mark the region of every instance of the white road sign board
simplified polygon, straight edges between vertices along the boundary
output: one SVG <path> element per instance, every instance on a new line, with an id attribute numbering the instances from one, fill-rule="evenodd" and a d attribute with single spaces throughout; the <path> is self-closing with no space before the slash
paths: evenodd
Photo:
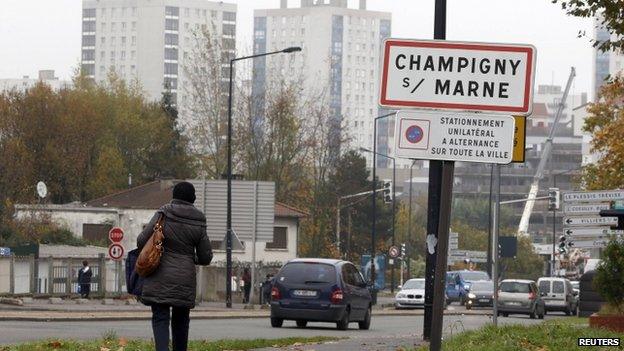
<path id="1" fill-rule="evenodd" d="M 571 226 L 598 226 L 602 225 L 609 226 L 618 226 L 618 217 L 564 217 L 563 221 L 564 225 Z"/>
<path id="2" fill-rule="evenodd" d="M 605 201 L 609 201 L 624 200 L 624 190 L 604 190 L 602 191 L 580 192 L 569 192 L 563 194 L 563 202 L 588 202 Z"/>
<path id="3" fill-rule="evenodd" d="M 472 111 L 511 113 L 519 115 L 527 115 L 531 113 L 536 56 L 536 48 L 530 45 L 420 40 L 388 39 L 384 43 L 384 56 L 382 69 L 380 101 L 380 106 L 445 109 Z"/>
<path id="4" fill-rule="evenodd" d="M 564 234 L 574 236 L 593 236 L 600 235 L 598 236 L 619 235 L 624 235 L 624 230 L 615 230 L 603 227 L 596 227 L 594 228 L 572 228 L 564 229 Z"/>
<path id="5" fill-rule="evenodd" d="M 610 240 L 601 239 L 597 239 L 599 240 L 592 240 L 574 241 L 574 248 L 602 248 L 606 247 L 609 241 Z"/>
<path id="6" fill-rule="evenodd" d="M 538 254 L 543 255 L 552 255 L 553 244 L 534 244 L 536 243 L 532 244 L 535 252 Z"/>
<path id="7" fill-rule="evenodd" d="M 606 210 L 610 209 L 610 203 L 601 203 L 599 204 L 572 204 L 564 206 L 564 212 L 567 214 L 589 214 L 593 213 L 594 214 L 598 214 L 602 210 Z"/>
<path id="8" fill-rule="evenodd" d="M 396 155 L 403 158 L 459 161 L 504 164 L 512 162 L 514 129 L 515 119 L 511 116 L 478 114 L 467 112 L 423 111 L 401 111 L 397 113 L 396 134 Z"/>

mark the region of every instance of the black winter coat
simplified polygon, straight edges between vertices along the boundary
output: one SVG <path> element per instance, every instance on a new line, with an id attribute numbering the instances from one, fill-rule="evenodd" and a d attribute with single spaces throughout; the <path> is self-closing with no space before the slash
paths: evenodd
<path id="1" fill-rule="evenodd" d="M 164 225 L 164 250 L 159 267 L 153 274 L 145 278 L 142 293 L 141 300 L 145 305 L 164 304 L 179 307 L 193 308 L 195 304 L 196 288 L 196 275 L 195 264 L 202 265 L 209 265 L 212 259 L 212 250 L 206 230 L 206 220 L 205 215 L 190 203 L 175 199 L 168 204 L 160 208 L 137 239 L 137 248 L 142 249 L 152 234 L 153 228 L 161 213 L 165 214 Z"/>

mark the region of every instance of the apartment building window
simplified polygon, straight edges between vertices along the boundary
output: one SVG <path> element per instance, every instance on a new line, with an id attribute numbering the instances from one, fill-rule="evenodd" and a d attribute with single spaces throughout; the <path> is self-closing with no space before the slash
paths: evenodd
<path id="1" fill-rule="evenodd" d="M 196 17 L 200 17 L 200 9 L 195 9 L 195 13 Z"/>
<path id="2" fill-rule="evenodd" d="M 173 16 L 178 17 L 179 15 L 179 8 L 177 7 L 166 6 L 165 9 L 165 15 L 168 16 Z"/>
<path id="3" fill-rule="evenodd" d="M 124 47 L 126 44 L 126 38 L 127 37 L 123 36 L 121 38 L 121 43 Z"/>
<path id="4" fill-rule="evenodd" d="M 137 15 L 137 9 L 136 7 L 132 7 L 132 16 L 136 17 Z"/>
<path id="5" fill-rule="evenodd" d="M 305 34 L 305 28 L 301 28 L 300 31 L 301 36 L 304 36 Z"/>
<path id="6" fill-rule="evenodd" d="M 111 45 L 113 45 L 113 47 L 116 43 L 116 37 L 111 37 Z"/>
<path id="7" fill-rule="evenodd" d="M 122 28 L 122 31 L 126 31 L 127 29 L 127 24 L 126 22 L 122 22 L 121 24 Z"/>
<path id="8" fill-rule="evenodd" d="M 101 37 L 101 43 L 103 46 L 106 42 L 105 37 Z"/>
<path id="9" fill-rule="evenodd" d="M 105 51 L 101 51 L 100 54 L 100 60 L 104 60 L 105 58 Z"/>
<path id="10" fill-rule="evenodd" d="M 88 9 L 83 9 L 83 18 L 95 18 L 96 16 L 96 9 L 94 8 L 86 8 Z"/>
<path id="11" fill-rule="evenodd" d="M 101 30 L 104 31 L 106 30 L 106 24 L 107 23 L 103 22 L 101 24 Z"/>
<path id="12" fill-rule="evenodd" d="M 82 53 L 82 60 L 85 61 L 91 61 L 95 60 L 95 50 L 83 50 Z"/>
<path id="13" fill-rule="evenodd" d="M 85 47 L 91 47 L 95 46 L 95 44 L 96 40 L 94 35 L 86 35 L 82 37 L 82 46 Z"/>
<path id="14" fill-rule="evenodd" d="M 184 8 L 184 14 L 187 18 L 188 17 L 190 16 L 190 9 L 188 8 Z"/>
<path id="15" fill-rule="evenodd" d="M 104 74 L 105 72 L 105 66 L 101 65 L 99 68 L 99 70 L 100 74 Z"/>
<path id="16" fill-rule="evenodd" d="M 115 51 L 111 51 L 110 54 L 110 62 L 113 63 L 115 62 Z"/>
<path id="17" fill-rule="evenodd" d="M 163 72 L 167 75 L 177 75 L 178 73 L 178 64 L 176 63 L 170 63 L 166 62 L 164 68 L 165 68 L 165 72 Z"/>
<path id="18" fill-rule="evenodd" d="M 133 75 L 136 71 L 136 67 L 135 65 L 131 65 L 131 72 Z"/>
<path id="19" fill-rule="evenodd" d="M 235 36 L 236 28 L 237 27 L 233 24 L 229 24 L 225 23 L 222 25 L 223 35 Z"/>
<path id="20" fill-rule="evenodd" d="M 167 30 L 178 31 L 179 27 L 179 21 L 174 19 L 166 19 L 165 25 L 165 29 Z"/>
<path id="21" fill-rule="evenodd" d="M 116 16 L 116 8 L 112 8 L 111 11 L 111 18 L 115 18 Z"/>
<path id="22" fill-rule="evenodd" d="M 168 60 L 177 60 L 178 58 L 178 49 L 176 48 L 165 48 L 165 59 Z"/>
<path id="23" fill-rule="evenodd" d="M 131 51 L 131 60 L 134 60 L 136 57 L 136 51 Z"/>
<path id="24" fill-rule="evenodd" d="M 237 13 L 233 12 L 224 11 L 223 14 L 223 20 L 226 21 L 236 21 L 236 14 Z"/>
<path id="25" fill-rule="evenodd" d="M 131 25 L 132 31 L 136 31 L 137 23 L 138 22 L 133 21 Z"/>
<path id="26" fill-rule="evenodd" d="M 127 8 L 125 7 L 123 7 L 121 11 L 121 16 L 124 17 L 126 16 L 126 12 Z"/>
<path id="27" fill-rule="evenodd" d="M 217 14 L 218 14 L 216 10 L 211 10 L 210 13 L 212 18 L 217 18 Z"/>
<path id="28" fill-rule="evenodd" d="M 274 231 L 273 238 L 272 242 L 267 242 L 266 245 L 266 249 L 287 249 L 287 227 L 274 227 Z"/>
<path id="29" fill-rule="evenodd" d="M 125 51 L 121 51 L 120 59 L 123 61 L 124 61 L 126 57 L 126 53 Z"/>
<path id="30" fill-rule="evenodd" d="M 82 28 L 83 32 L 95 32 L 96 30 L 96 22 L 94 21 L 83 21 L 82 24 Z"/>
<path id="31" fill-rule="evenodd" d="M 106 12 L 107 14 L 106 8 L 102 8 L 101 10 L 100 8 L 100 13 L 101 17 L 106 17 Z"/>
<path id="32" fill-rule="evenodd" d="M 184 28 L 187 32 L 189 28 L 189 23 L 184 23 Z"/>
<path id="33" fill-rule="evenodd" d="M 168 87 L 170 88 L 168 89 L 176 90 L 178 86 L 178 79 L 176 78 L 175 78 L 168 77 L 164 78 L 164 85 Z"/>
<path id="34" fill-rule="evenodd" d="M 202 10 L 202 15 L 204 18 L 207 17 L 207 10 L 203 9 L 205 10 Z"/>
<path id="35" fill-rule="evenodd" d="M 116 23 L 114 22 L 112 23 L 111 24 L 111 32 L 115 32 L 116 30 Z"/>
<path id="36" fill-rule="evenodd" d="M 136 36 L 132 36 L 131 44 L 132 46 L 136 46 Z"/>
<path id="37" fill-rule="evenodd" d="M 178 35 L 176 34 L 166 33 L 165 36 L 165 45 L 178 45 Z"/>

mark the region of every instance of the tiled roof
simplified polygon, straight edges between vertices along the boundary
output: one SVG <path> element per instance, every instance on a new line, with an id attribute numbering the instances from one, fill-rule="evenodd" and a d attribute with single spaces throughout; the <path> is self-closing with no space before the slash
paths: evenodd
<path id="1" fill-rule="evenodd" d="M 157 209 L 161 206 L 169 202 L 172 198 L 172 190 L 173 186 L 182 180 L 158 180 L 112 194 L 88 201 L 84 204 L 89 207 L 105 207 L 135 209 Z M 300 210 L 282 203 L 275 202 L 275 217 L 284 217 L 299 218 L 306 217 L 308 214 Z"/>

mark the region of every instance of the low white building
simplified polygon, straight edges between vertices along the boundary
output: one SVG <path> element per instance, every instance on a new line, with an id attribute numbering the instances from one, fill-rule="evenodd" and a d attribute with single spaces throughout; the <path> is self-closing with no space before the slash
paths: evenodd
<path id="1" fill-rule="evenodd" d="M 139 234 L 148 223 L 157 209 L 171 200 L 172 196 L 172 187 L 178 181 L 172 180 L 159 180 L 135 187 L 83 203 L 72 203 L 60 205 L 15 205 L 15 215 L 19 220 L 34 216 L 49 216 L 51 220 L 71 230 L 74 235 L 81 238 L 93 240 L 107 240 L 109 230 L 113 227 L 121 227 L 125 233 L 122 245 L 128 250 L 136 247 L 136 240 Z M 278 262 L 282 263 L 297 257 L 299 225 L 300 219 L 306 216 L 304 212 L 276 201 L 274 205 L 273 234 L 273 241 L 256 241 L 256 262 L 274 263 Z M 226 235 L 224 230 L 223 234 L 217 233 L 209 233 L 214 253 L 214 265 L 225 261 L 225 252 L 220 249 L 222 241 L 214 238 L 222 238 Z M 233 260 L 241 262 L 252 262 L 251 242 L 242 241 L 243 249 L 233 251 Z M 214 219 L 208 217 L 208 222 Z"/>

